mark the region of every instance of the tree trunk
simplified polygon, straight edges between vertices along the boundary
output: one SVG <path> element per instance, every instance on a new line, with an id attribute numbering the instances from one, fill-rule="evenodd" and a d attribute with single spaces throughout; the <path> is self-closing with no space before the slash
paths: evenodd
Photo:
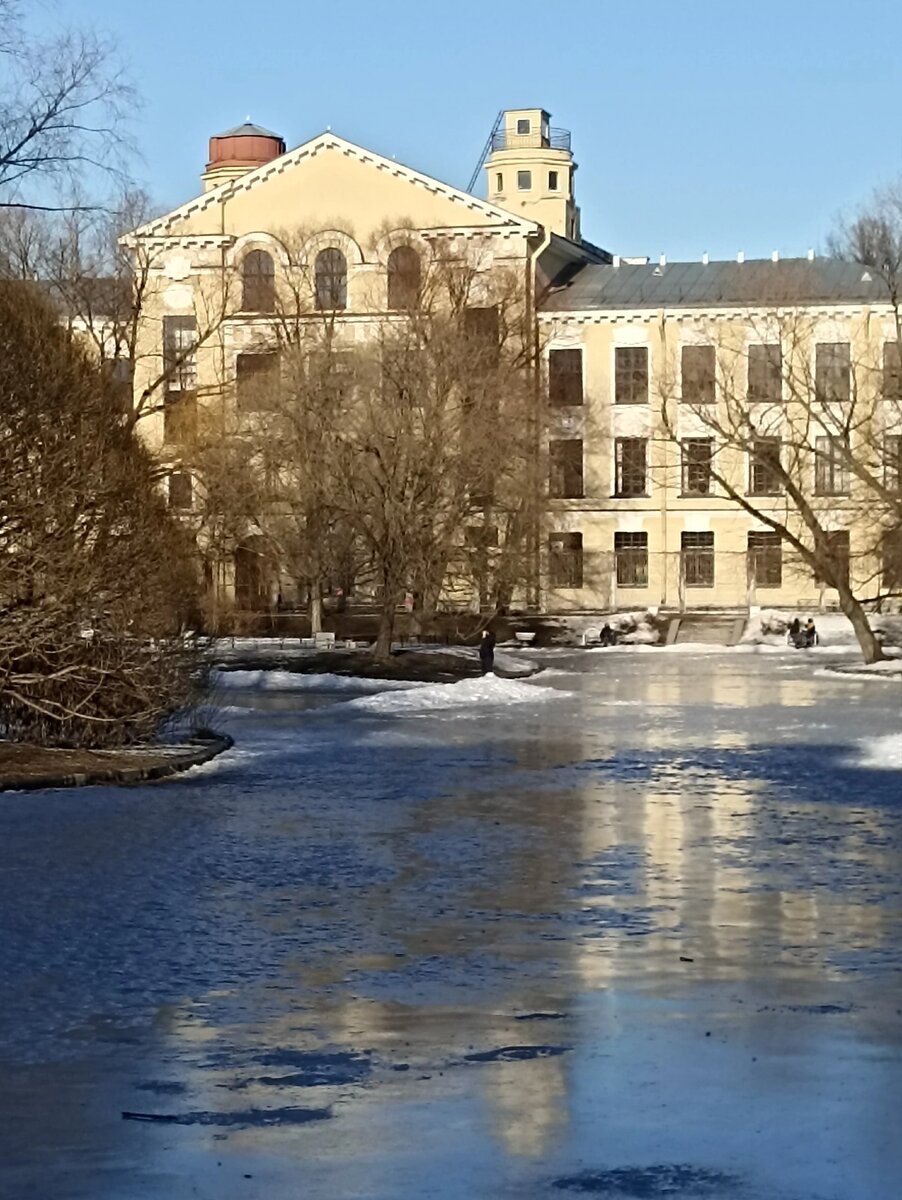
<path id="1" fill-rule="evenodd" d="M 841 609 L 852 625 L 863 654 L 865 663 L 873 663 L 885 659 L 881 642 L 871 628 L 867 614 L 861 604 L 846 587 L 838 589 Z"/>
<path id="2" fill-rule="evenodd" d="M 309 595 L 308 608 L 311 636 L 312 636 L 322 631 L 322 620 L 323 610 L 321 590 L 317 582 L 311 588 Z"/>
<path id="3" fill-rule="evenodd" d="M 395 621 L 396 598 L 392 596 L 384 601 L 380 615 L 377 639 L 373 649 L 373 656 L 376 661 L 385 662 L 390 659 Z"/>

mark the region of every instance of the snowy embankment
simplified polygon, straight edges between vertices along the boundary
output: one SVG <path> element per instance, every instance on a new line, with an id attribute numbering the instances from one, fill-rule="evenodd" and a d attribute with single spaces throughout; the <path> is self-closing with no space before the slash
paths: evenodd
<path id="1" fill-rule="evenodd" d="M 855 766 L 879 769 L 902 770 L 902 733 L 898 733 L 866 739 L 861 743 L 861 748 L 854 762 Z"/>
<path id="2" fill-rule="evenodd" d="M 367 693 L 389 691 L 400 691 L 430 686 L 421 682 L 342 675 L 327 673 L 305 673 L 282 670 L 260 670 L 211 671 L 210 681 L 212 688 L 225 688 L 267 691 L 309 691 L 330 693 L 339 692 Z"/>
<path id="3" fill-rule="evenodd" d="M 479 678 L 468 678 L 455 683 L 424 685 L 413 691 L 382 694 L 356 698 L 343 703 L 341 708 L 378 715 L 414 715 L 455 710 L 470 712 L 489 706 L 509 706 L 558 699 L 567 694 L 553 688 L 503 678 L 490 674 Z"/>

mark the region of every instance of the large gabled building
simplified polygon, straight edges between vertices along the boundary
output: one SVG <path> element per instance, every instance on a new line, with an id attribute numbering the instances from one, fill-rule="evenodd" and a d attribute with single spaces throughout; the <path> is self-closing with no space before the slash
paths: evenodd
<path id="1" fill-rule="evenodd" d="M 535 554 L 533 599 L 546 611 L 594 611 L 622 607 L 744 607 L 751 604 L 812 605 L 835 602 L 834 591 L 784 546 L 769 524 L 717 488 L 715 462 L 740 483 L 755 510 L 785 515 L 786 503 L 764 461 L 724 445 L 708 415 L 741 402 L 762 426 L 761 455 L 775 453 L 802 379 L 828 379 L 839 407 L 868 395 L 889 471 L 898 470 L 899 412 L 883 389 L 895 360 L 883 352 L 895 337 L 892 308 L 882 282 L 856 266 L 821 259 L 671 263 L 611 255 L 583 238 L 574 187 L 576 165 L 567 131 L 551 127 L 549 114 L 537 107 L 500 113 L 483 155 L 487 200 L 326 132 L 287 152 L 281 137 L 249 122 L 212 138 L 201 194 L 132 233 L 131 243 L 144 263 L 148 285 L 135 366 L 135 397 L 149 412 L 140 425 L 151 446 L 172 468 L 172 502 L 188 510 L 192 501 L 192 479 L 179 468 L 179 442 L 204 397 L 227 397 L 259 363 L 272 318 L 270 298 L 294 272 L 307 272 L 310 309 L 329 308 L 343 336 L 358 340 L 397 313 L 401 257 L 450 251 L 484 279 L 483 304 L 492 305 L 492 277 L 505 270 L 522 274 L 539 353 L 536 393 L 542 409 L 548 502 Z M 813 429 L 810 461 L 799 465 L 840 550 L 845 541 L 849 569 L 891 581 L 899 570 L 890 537 L 885 563 L 855 553 L 863 521 L 854 480 L 831 468 Z M 247 556 L 238 545 L 211 586 L 247 602 Z"/>

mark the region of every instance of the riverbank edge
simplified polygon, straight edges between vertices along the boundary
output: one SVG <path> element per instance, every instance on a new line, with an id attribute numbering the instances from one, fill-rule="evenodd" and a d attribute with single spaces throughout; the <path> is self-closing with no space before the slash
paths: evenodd
<path id="1" fill-rule="evenodd" d="M 221 734 L 210 738 L 192 740 L 185 754 L 161 756 L 145 765 L 125 767 L 99 767 L 95 770 L 68 772 L 54 772 L 39 776 L 17 778 L 0 776 L 0 792 L 16 792 L 79 787 L 109 784 L 124 786 L 164 779 L 209 761 L 233 746 L 235 741 L 228 735 Z M 123 748 L 123 753 L 127 753 L 130 748 Z"/>

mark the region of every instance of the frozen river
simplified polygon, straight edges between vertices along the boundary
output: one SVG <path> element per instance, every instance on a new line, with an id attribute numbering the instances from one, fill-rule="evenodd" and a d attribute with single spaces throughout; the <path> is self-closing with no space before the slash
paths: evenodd
<path id="1" fill-rule="evenodd" d="M 719 1200 L 892 1200 L 902 1180 L 902 777 L 898 764 L 902 686 L 816 675 L 825 658 L 794 653 L 693 655 L 618 651 L 550 655 L 549 670 L 529 682 L 496 680 L 370 696 L 231 690 L 226 718 L 236 749 L 180 779 L 145 787 L 6 795 L 0 803 L 0 1065 L 0 1198 L 41 1200 L 522 1200 L 704 1198 Z"/>

